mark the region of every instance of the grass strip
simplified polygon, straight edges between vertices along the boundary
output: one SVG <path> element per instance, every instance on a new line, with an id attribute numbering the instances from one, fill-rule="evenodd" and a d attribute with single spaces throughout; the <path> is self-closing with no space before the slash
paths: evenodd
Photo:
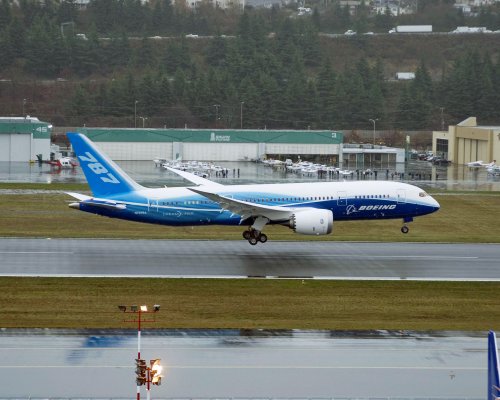
<path id="1" fill-rule="evenodd" d="M 161 311 L 155 315 L 156 322 L 148 325 L 148 329 L 161 328 L 209 328 L 318 329 L 346 330 L 375 329 L 442 330 L 477 330 L 500 329 L 500 282 L 472 282 L 354 281 L 186 279 L 78 278 L 28 278 L 2 277 L 0 281 L 0 326 L 7 328 L 126 328 L 132 325 L 123 321 L 131 316 L 119 312 L 117 306 L 121 304 L 161 304 Z"/>
<path id="2" fill-rule="evenodd" d="M 48 193 L 29 194 L 0 195 L 0 237 L 32 237 L 117 238 L 168 239 L 240 239 L 243 227 L 208 226 L 202 227 L 173 227 L 143 224 L 101 217 L 69 208 L 67 204 L 73 201 L 69 196 L 62 194 Z M 410 225 L 410 233 L 405 235 L 400 233 L 401 220 L 380 220 L 335 222 L 333 235 L 315 237 L 298 235 L 288 228 L 280 226 L 266 226 L 265 231 L 270 240 L 306 240 L 363 241 L 463 242 L 481 242 L 500 243 L 500 196 L 495 196 L 476 194 L 435 195 L 442 208 L 434 214 L 417 218 Z"/>

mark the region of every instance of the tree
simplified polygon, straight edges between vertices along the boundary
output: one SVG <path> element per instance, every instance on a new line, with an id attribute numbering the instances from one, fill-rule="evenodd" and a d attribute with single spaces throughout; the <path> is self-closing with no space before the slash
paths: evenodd
<path id="1" fill-rule="evenodd" d="M 12 21 L 12 17 L 11 6 L 9 0 L 1 0 L 0 5 L 0 31 L 7 27 L 11 22 Z"/>

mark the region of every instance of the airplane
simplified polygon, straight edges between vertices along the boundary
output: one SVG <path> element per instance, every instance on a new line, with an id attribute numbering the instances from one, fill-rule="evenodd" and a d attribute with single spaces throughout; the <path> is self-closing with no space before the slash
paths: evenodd
<path id="1" fill-rule="evenodd" d="M 500 398 L 500 378 L 499 371 L 498 354 L 497 347 L 496 336 L 494 331 L 490 331 L 488 335 L 488 396 L 488 400 L 495 400 Z"/>
<path id="2" fill-rule="evenodd" d="M 122 169 L 95 146 L 85 135 L 78 133 L 66 133 L 85 175 L 93 196 L 71 192 L 67 194 L 79 200 L 68 206 L 83 211 L 109 217 L 140 222 L 173 226 L 190 226 L 213 225 L 242 226 L 247 227 L 242 236 L 252 245 L 266 242 L 268 238 L 262 231 L 266 225 L 281 225 L 289 227 L 297 233 L 307 235 L 324 235 L 332 233 L 334 221 L 384 219 L 403 219 L 402 233 L 408 233 L 409 229 L 407 225 L 414 217 L 432 213 L 441 208 L 437 201 L 420 188 L 400 182 L 371 181 L 224 185 L 184 171 L 167 168 L 190 182 L 193 186 L 181 187 L 147 188 L 140 185 L 129 177 Z"/>

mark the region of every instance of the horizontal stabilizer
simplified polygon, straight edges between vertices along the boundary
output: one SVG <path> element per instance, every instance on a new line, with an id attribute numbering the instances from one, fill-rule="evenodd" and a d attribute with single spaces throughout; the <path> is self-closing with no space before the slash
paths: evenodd
<path id="1" fill-rule="evenodd" d="M 72 192 L 65 192 L 66 194 L 71 196 L 81 201 L 83 201 L 91 199 L 91 197 L 89 196 L 78 193 Z"/>

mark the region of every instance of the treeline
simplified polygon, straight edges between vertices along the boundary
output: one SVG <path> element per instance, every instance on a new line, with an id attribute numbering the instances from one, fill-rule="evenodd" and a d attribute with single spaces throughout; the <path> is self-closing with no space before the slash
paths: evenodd
<path id="1" fill-rule="evenodd" d="M 244 14 L 231 9 L 225 16 L 237 15 L 237 22 L 232 30 L 234 37 L 217 34 L 211 39 L 150 39 L 147 35 L 168 33 L 170 29 L 182 31 L 186 26 L 183 18 L 191 18 L 195 27 L 203 26 L 199 18 L 212 28 L 207 17 L 222 14 L 222 10 L 207 7 L 206 14 L 199 10 L 195 13 L 173 7 L 165 0 L 142 5 L 140 1 L 93 0 L 84 15 L 77 11 L 72 2 L 54 3 L 48 0 L 43 4 L 22 0 L 15 8 L 8 0 L 2 0 L 0 12 L 0 72 L 24 70 L 27 76 L 49 78 L 77 78 L 81 83 L 64 93 L 64 109 L 57 113 L 57 125 L 97 125 L 171 127 L 265 128 L 318 129 L 370 129 L 374 119 L 378 129 L 438 129 L 444 124 L 455 123 L 469 116 L 477 116 L 482 123 L 499 123 L 500 117 L 500 62 L 479 51 L 470 51 L 457 58 L 453 65 L 444 65 L 442 74 L 433 80 L 425 64 L 421 63 L 416 73 L 416 79 L 410 82 L 388 81 L 383 60 L 362 57 L 342 70 L 333 68 L 333 58 L 341 58 L 342 54 L 329 54 L 320 38 L 317 27 L 324 22 L 316 13 L 310 18 L 288 18 L 279 10 L 247 10 Z M 146 34 L 142 17 L 146 8 L 150 18 L 159 18 L 157 32 L 150 25 Z M 89 27 L 84 38 L 75 34 L 80 23 Z M 126 19 L 135 8 L 136 28 Z M 131 31 L 144 34 L 137 40 L 131 39 Z M 219 33 L 230 25 L 221 24 Z M 101 36 L 108 31 L 110 35 L 105 39 Z M 432 7 L 422 0 L 420 5 Z M 360 47 L 365 43 L 359 38 Z"/>
<path id="2" fill-rule="evenodd" d="M 258 21 L 245 17 L 241 25 L 255 26 L 233 40 L 215 38 L 208 43 L 204 56 L 205 68 L 201 69 L 193 60 L 185 40 L 167 45 L 167 59 L 154 66 L 141 78 L 128 74 L 122 78 L 97 84 L 89 83 L 80 87 L 68 106 L 67 115 L 78 117 L 75 122 L 81 124 L 110 115 L 124 118 L 125 124 L 131 124 L 130 118 L 135 114 L 148 120 L 145 126 L 185 126 L 236 128 L 346 129 L 365 129 L 371 127 L 370 119 L 376 119 L 378 129 L 438 129 L 450 123 L 456 123 L 470 116 L 477 116 L 482 123 L 498 123 L 500 119 L 500 62 L 494 63 L 487 54 L 469 52 L 460 57 L 439 81 L 433 81 L 424 63 L 417 68 L 415 80 L 408 82 L 386 81 L 384 74 L 384 63 L 379 60 L 371 64 L 364 58 L 340 72 L 335 72 L 327 59 L 318 64 L 320 48 L 314 34 L 308 30 L 296 31 L 286 23 L 273 40 L 258 33 Z M 313 77 L 306 73 L 307 68 L 313 66 L 318 72 Z"/>

